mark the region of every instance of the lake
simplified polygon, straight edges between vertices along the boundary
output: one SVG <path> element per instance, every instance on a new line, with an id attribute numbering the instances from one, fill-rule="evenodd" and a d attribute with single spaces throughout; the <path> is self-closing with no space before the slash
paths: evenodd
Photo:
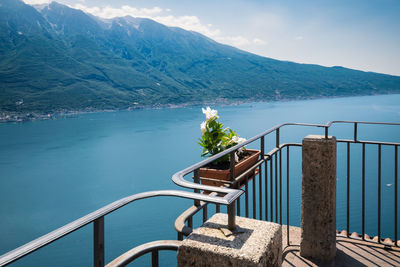
<path id="1" fill-rule="evenodd" d="M 197 142 L 200 132 L 200 123 L 205 119 L 199 106 L 171 109 L 160 109 L 82 114 L 72 118 L 13 124 L 0 124 L 0 255 L 120 198 L 144 191 L 164 189 L 180 189 L 171 182 L 172 174 L 201 160 L 201 149 Z M 344 120 L 400 122 L 400 95 L 369 96 L 299 101 L 242 104 L 235 106 L 213 106 L 219 113 L 221 122 L 235 130 L 242 137 L 249 138 L 275 125 L 286 122 L 324 123 L 331 120 Z M 121 209 L 105 218 L 106 262 L 135 246 L 145 242 L 162 239 L 177 239 L 173 225 L 175 220 L 193 201 L 170 198 L 156 198 L 136 202 Z M 14 266 L 92 266 L 92 226 L 90 225 L 17 262 Z M 299 226 L 301 170 L 300 151 L 293 151 L 291 178 L 291 224 Z M 360 139 L 368 139 L 400 142 L 400 127 L 359 127 Z M 338 167 L 338 229 L 345 229 L 345 168 Z M 298 142 L 309 133 L 322 134 L 322 130 L 298 128 L 283 128 L 281 140 Z M 359 232 L 360 218 L 360 207 L 355 200 L 360 193 L 352 191 L 352 195 L 351 220 L 354 230 Z M 382 191 L 384 196 L 393 195 L 393 176 L 390 171 L 382 175 Z M 329 134 L 352 138 L 352 127 L 335 127 Z M 161 252 L 160 257 L 161 266 L 168 266 L 174 263 L 175 252 Z M 392 219 L 393 203 L 384 202 L 383 221 Z M 383 236 L 393 236 L 393 230 L 385 226 L 387 222 L 383 222 Z M 366 192 L 376 192 L 376 182 L 367 182 Z M 135 264 L 146 266 L 150 264 L 150 257 L 146 256 Z M 338 147 L 338 162 L 345 160 L 343 147 Z M 374 204 L 370 205 L 367 216 L 373 216 Z M 367 225 L 367 233 L 376 231 L 373 225 Z M 351 189 L 355 190 L 359 180 L 354 179 Z M 352 161 L 356 162 L 360 159 L 355 155 Z M 368 156 L 366 161 L 377 162 Z M 392 152 L 384 150 L 382 156 Z"/>

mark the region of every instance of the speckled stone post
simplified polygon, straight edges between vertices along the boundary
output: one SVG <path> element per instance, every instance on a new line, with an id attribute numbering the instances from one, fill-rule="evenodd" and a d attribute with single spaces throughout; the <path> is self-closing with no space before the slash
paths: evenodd
<path id="1" fill-rule="evenodd" d="M 282 230 L 279 224 L 251 219 L 240 217 L 236 217 L 236 224 L 241 232 L 227 237 L 223 233 L 219 228 L 226 228 L 228 218 L 226 214 L 218 213 L 213 216 L 202 226 L 194 230 L 183 242 L 178 251 L 178 267 L 195 266 L 213 266 L 222 267 L 229 266 L 234 267 L 249 266 L 281 266 L 282 260 Z"/>
<path id="2" fill-rule="evenodd" d="M 303 139 L 302 154 L 302 193 L 301 216 L 301 224 L 302 230 L 300 252 L 301 256 L 322 260 L 332 260 L 336 252 L 336 137 L 330 137 L 326 140 L 324 136 L 314 135 L 310 135 Z"/>

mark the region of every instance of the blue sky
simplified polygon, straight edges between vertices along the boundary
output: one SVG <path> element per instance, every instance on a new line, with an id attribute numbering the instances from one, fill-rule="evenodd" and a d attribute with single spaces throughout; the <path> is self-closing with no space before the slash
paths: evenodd
<path id="1" fill-rule="evenodd" d="M 238 0 L 118 0 L 111 1 L 97 0 L 58 0 L 58 2 L 86 11 L 98 16 L 107 17 L 130 15 L 137 17 L 147 17 L 170 26 L 176 26 L 199 32 L 219 42 L 231 45 L 256 54 L 277 59 L 328 66 L 341 66 L 368 71 L 378 72 L 396 75 L 400 75 L 400 0 L 304 0 L 300 1 Z M 30 4 L 50 2 L 47 0 L 23 0 Z"/>

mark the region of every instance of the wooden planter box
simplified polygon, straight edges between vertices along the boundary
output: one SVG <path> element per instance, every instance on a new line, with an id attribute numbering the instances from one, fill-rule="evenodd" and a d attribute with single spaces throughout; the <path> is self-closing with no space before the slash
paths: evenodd
<path id="1" fill-rule="evenodd" d="M 235 164 L 235 177 L 237 177 L 253 166 L 258 162 L 261 151 L 257 150 L 247 149 L 246 151 L 252 154 L 247 158 Z M 230 181 L 230 169 L 215 169 L 208 167 L 200 168 L 199 174 L 201 178 L 209 178 L 226 181 Z M 218 186 L 224 185 L 225 184 L 217 181 L 201 180 L 201 183 L 205 185 Z M 255 168 L 248 176 L 249 179 L 253 178 L 256 170 Z"/>

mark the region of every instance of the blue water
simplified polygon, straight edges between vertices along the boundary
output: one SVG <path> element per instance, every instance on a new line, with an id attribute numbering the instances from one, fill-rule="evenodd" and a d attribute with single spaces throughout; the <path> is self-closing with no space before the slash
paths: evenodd
<path id="1" fill-rule="evenodd" d="M 199 107 L 172 109 L 141 110 L 90 114 L 83 114 L 73 118 L 15 124 L 0 124 L 0 255 L 122 197 L 145 191 L 163 189 L 178 189 L 171 180 L 172 174 L 200 160 L 201 147 L 196 143 L 200 133 L 200 123 L 205 119 Z M 373 96 L 269 103 L 254 103 L 235 106 L 214 106 L 219 112 L 221 122 L 235 130 L 243 137 L 249 138 L 277 124 L 288 122 L 324 123 L 331 120 L 358 120 L 400 122 L 400 95 Z M 106 263 L 137 244 L 160 239 L 177 239 L 173 225 L 175 218 L 193 202 L 187 200 L 168 198 L 157 198 L 137 202 L 105 217 Z M 14 266 L 92 266 L 92 227 L 90 225 L 17 262 Z M 394 191 L 393 172 L 393 151 L 385 148 L 382 153 L 384 162 L 382 177 L 383 219 L 382 234 L 388 236 L 393 235 L 393 205 L 392 196 Z M 291 156 L 290 189 L 291 224 L 298 225 L 300 216 L 301 150 L 293 148 Z M 352 149 L 351 190 L 351 222 L 353 231 L 359 231 L 361 214 L 359 201 L 360 197 L 360 148 L 355 145 Z M 345 145 L 338 145 L 338 229 L 344 229 L 346 212 L 344 207 L 346 191 Z M 381 126 L 377 127 L 359 126 L 359 138 L 400 142 L 400 127 Z M 376 172 L 376 148 L 370 147 L 367 153 L 367 196 L 377 193 Z M 322 129 L 288 127 L 281 130 L 281 141 L 299 142 L 309 133 L 322 134 Z M 374 218 L 367 228 L 373 235 L 376 227 L 376 202 L 368 198 L 367 217 Z M 351 139 L 353 134 L 351 126 L 335 126 L 329 134 Z M 175 252 L 162 252 L 160 256 L 161 266 L 168 266 L 174 263 Z M 137 265 L 148 266 L 150 258 L 146 257 L 138 261 Z M 266 139 L 268 148 L 274 144 L 274 137 Z"/>

